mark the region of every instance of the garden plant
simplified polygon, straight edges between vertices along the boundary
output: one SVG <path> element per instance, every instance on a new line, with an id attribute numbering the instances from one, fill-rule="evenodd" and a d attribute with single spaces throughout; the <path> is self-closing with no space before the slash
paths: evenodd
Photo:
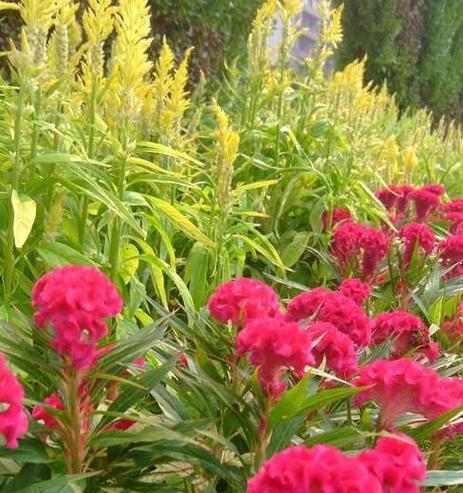
<path id="1" fill-rule="evenodd" d="M 359 60 L 332 74 L 325 67 L 342 39 L 341 7 L 333 11 L 326 0 L 320 2 L 321 28 L 319 46 L 306 61 L 294 61 L 291 50 L 301 32 L 297 19 L 303 6 L 300 0 L 265 0 L 253 20 L 245 64 L 228 64 L 220 88 L 202 79 L 196 86 L 189 85 L 189 49 L 178 61 L 165 38 L 156 63 L 150 63 L 150 12 L 146 0 L 90 0 L 81 19 L 77 17 L 78 4 L 69 0 L 0 2 L 0 9 L 16 10 L 23 28 L 7 54 L 12 76 L 0 84 L 0 201 L 2 290 L 0 300 L 0 491 L 7 493 L 281 493 L 416 493 L 459 492 L 463 486 L 462 429 L 463 399 L 463 206 L 462 131 L 449 121 L 438 124 L 427 111 L 401 112 L 387 90 L 363 83 L 365 60 Z M 283 36 L 273 51 L 268 46 L 275 18 L 280 18 Z"/>

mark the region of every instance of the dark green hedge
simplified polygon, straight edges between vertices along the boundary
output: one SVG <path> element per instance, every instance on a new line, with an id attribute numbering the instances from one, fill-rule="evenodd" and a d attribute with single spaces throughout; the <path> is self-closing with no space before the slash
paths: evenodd
<path id="1" fill-rule="evenodd" d="M 345 8 L 343 17 L 344 41 L 338 53 L 338 63 L 340 67 L 359 57 L 368 56 L 366 77 L 380 85 L 386 80 L 391 91 L 397 94 L 398 101 L 402 108 L 409 107 L 429 106 L 438 116 L 445 115 L 462 120 L 463 80 L 463 6 L 462 0 L 344 0 Z"/>

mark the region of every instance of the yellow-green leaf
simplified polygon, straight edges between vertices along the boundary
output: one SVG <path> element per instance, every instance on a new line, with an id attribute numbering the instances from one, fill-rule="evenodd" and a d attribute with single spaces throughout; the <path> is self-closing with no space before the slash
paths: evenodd
<path id="1" fill-rule="evenodd" d="M 155 197 L 149 197 L 155 207 L 164 214 L 184 232 L 202 244 L 208 247 L 212 248 L 216 245 L 187 218 L 176 208 L 167 202 Z"/>
<path id="2" fill-rule="evenodd" d="M 126 244 L 122 246 L 121 253 L 121 264 L 119 273 L 124 283 L 128 284 L 138 268 L 139 264 L 139 252 L 135 245 L 131 244 Z"/>
<path id="3" fill-rule="evenodd" d="M 20 249 L 26 241 L 32 229 L 36 215 L 36 203 L 30 198 L 23 195 L 19 195 L 14 189 L 11 197 L 14 217 L 13 230 L 14 234 L 15 246 Z"/>
<path id="4" fill-rule="evenodd" d="M 20 6 L 17 4 L 9 2 L 0 1 L 0 11 L 5 10 L 19 10 Z"/>

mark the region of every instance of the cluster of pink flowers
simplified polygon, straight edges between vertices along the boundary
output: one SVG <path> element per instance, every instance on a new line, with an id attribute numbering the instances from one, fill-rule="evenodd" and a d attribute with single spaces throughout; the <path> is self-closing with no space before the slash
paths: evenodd
<path id="1" fill-rule="evenodd" d="M 20 383 L 13 374 L 6 364 L 4 356 L 0 354 L 0 403 L 2 407 L 0 410 L 0 433 L 4 438 L 8 448 L 16 448 L 18 445 L 18 438 L 22 436 L 27 432 L 28 426 L 28 421 L 23 402 L 24 398 L 24 389 Z"/>
<path id="2" fill-rule="evenodd" d="M 248 483 L 247 493 L 303 493 L 307 492 L 328 493 L 360 493 L 364 491 L 371 493 L 418 493 L 424 480 L 426 471 L 423 455 L 412 440 L 402 435 L 395 437 L 380 438 L 374 449 L 365 451 L 354 457 L 348 456 L 334 447 L 323 445 L 317 445 L 309 449 L 304 446 L 294 446 L 274 455 Z"/>
<path id="3" fill-rule="evenodd" d="M 344 296 L 351 299 L 359 305 L 362 306 L 367 300 L 370 296 L 372 291 L 371 285 L 360 280 L 356 278 L 346 278 L 341 284 L 339 288 L 339 293 Z"/>
<path id="4" fill-rule="evenodd" d="M 388 250 L 389 244 L 389 239 L 383 232 L 375 228 L 356 223 L 352 221 L 348 221 L 339 225 L 334 231 L 331 249 L 334 257 L 337 259 L 341 272 L 345 273 L 347 269 L 355 269 L 355 266 L 361 266 L 363 276 L 367 279 L 371 278 L 374 274 L 380 261 L 384 258 Z"/>
<path id="5" fill-rule="evenodd" d="M 123 302 L 116 289 L 109 279 L 97 269 L 83 266 L 66 266 L 55 269 L 41 277 L 34 287 L 33 294 L 33 304 L 38 310 L 35 314 L 35 321 L 40 328 L 44 328 L 49 325 L 53 331 L 53 337 L 52 344 L 58 354 L 69 359 L 74 368 L 79 369 L 91 367 L 97 359 L 97 344 L 107 333 L 107 326 L 104 319 L 119 314 Z"/>
<path id="6" fill-rule="evenodd" d="M 439 249 L 443 268 L 448 269 L 447 278 L 451 278 L 463 275 L 463 235 L 456 235 L 454 236 L 450 236 L 439 244 Z"/>
<path id="7" fill-rule="evenodd" d="M 280 312 L 280 307 L 277 295 L 273 289 L 264 283 L 260 281 L 248 278 L 240 278 L 235 280 L 224 283 L 220 285 L 211 298 L 208 305 L 209 311 L 213 318 L 221 323 L 231 322 L 236 327 L 245 325 L 248 321 L 265 316 L 274 317 Z"/>
<path id="8" fill-rule="evenodd" d="M 248 322 L 238 335 L 236 341 L 236 347 L 238 355 L 250 354 L 250 363 L 258 368 L 258 378 L 265 393 L 277 400 L 285 390 L 286 386 L 282 379 L 282 375 L 285 369 L 292 370 L 299 379 L 304 375 L 306 366 L 313 364 L 314 360 L 311 351 L 311 339 L 309 333 L 301 328 L 296 323 L 286 322 L 280 318 L 262 317 Z"/>
<path id="9" fill-rule="evenodd" d="M 334 228 L 338 225 L 343 222 L 350 221 L 352 218 L 350 211 L 346 209 L 342 208 L 335 208 L 328 211 L 323 212 L 322 217 L 322 222 L 324 230 L 328 230 L 330 226 L 332 230 Z"/>
<path id="10" fill-rule="evenodd" d="M 371 341 L 371 329 L 368 317 L 362 308 L 353 300 L 337 292 L 330 291 L 324 288 L 316 288 L 299 295 L 292 299 L 288 305 L 285 317 L 287 320 L 299 322 L 305 320 L 331 323 L 340 331 L 347 335 L 359 346 L 368 346 Z"/>
<path id="11" fill-rule="evenodd" d="M 463 198 L 456 198 L 452 200 L 441 206 L 441 211 L 445 220 L 450 223 L 450 232 L 454 234 L 459 234 L 463 233 Z"/>
<path id="12" fill-rule="evenodd" d="M 405 249 L 403 257 L 403 261 L 406 267 L 410 264 L 412 257 L 416 251 L 419 255 L 423 253 L 428 255 L 432 253 L 435 242 L 435 236 L 429 225 L 418 223 L 408 223 L 401 228 L 398 235 L 404 243 Z"/>
<path id="13" fill-rule="evenodd" d="M 401 221 L 407 216 L 410 204 L 414 205 L 415 214 L 414 219 L 417 222 L 421 222 L 427 219 L 433 213 L 438 210 L 441 202 L 441 198 L 445 191 L 444 187 L 438 184 L 429 184 L 417 189 L 409 185 L 401 185 L 393 184 L 376 192 L 376 195 L 390 214 L 391 219 L 395 222 Z"/>
<path id="14" fill-rule="evenodd" d="M 360 406 L 367 401 L 372 400 L 376 402 L 380 408 L 381 424 L 384 428 L 393 428 L 396 419 L 406 413 L 413 413 L 420 414 L 429 419 L 433 419 L 463 404 L 463 380 L 459 378 L 442 378 L 436 371 L 410 359 L 404 358 L 393 360 L 377 360 L 359 369 L 358 376 L 354 378 L 353 384 L 360 387 L 370 387 L 356 396 L 356 404 Z"/>
<path id="15" fill-rule="evenodd" d="M 375 344 L 381 344 L 388 340 L 394 339 L 394 343 L 391 352 L 391 357 L 398 358 L 404 356 L 409 352 L 415 350 L 420 354 L 424 355 L 430 362 L 434 362 L 439 355 L 438 345 L 430 340 L 429 329 L 420 318 L 405 311 L 395 311 L 378 314 L 372 322 L 372 342 Z"/>
<path id="16" fill-rule="evenodd" d="M 337 329 L 333 324 L 324 322 L 315 322 L 308 325 L 307 329 L 314 343 L 312 351 L 315 358 L 315 365 L 319 366 L 325 358 L 326 364 L 339 378 L 348 379 L 353 375 L 357 369 L 358 363 L 357 351 L 351 338 L 347 335 Z"/>

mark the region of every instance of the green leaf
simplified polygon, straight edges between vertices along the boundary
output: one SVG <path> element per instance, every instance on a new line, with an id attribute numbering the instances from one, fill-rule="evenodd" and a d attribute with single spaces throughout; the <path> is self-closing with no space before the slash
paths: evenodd
<path id="1" fill-rule="evenodd" d="M 50 268 L 62 266 L 70 264 L 87 265 L 98 266 L 94 263 L 90 259 L 71 247 L 65 244 L 55 242 L 53 243 L 46 243 L 37 248 L 37 251 L 44 261 Z"/>
<path id="2" fill-rule="evenodd" d="M 424 486 L 429 487 L 450 486 L 455 485 L 459 485 L 463 484 L 463 470 L 454 471 L 442 470 L 436 471 L 432 470 L 427 472 L 426 478 Z"/>
<path id="3" fill-rule="evenodd" d="M 313 395 L 307 396 L 308 386 L 308 381 L 305 376 L 298 384 L 285 394 L 273 409 L 270 415 L 269 422 L 269 429 L 273 428 L 279 421 L 290 419 L 296 416 L 310 412 L 322 408 L 350 397 L 364 390 L 364 388 L 354 387 L 345 387 L 335 388 L 319 391 Z"/>
<path id="4" fill-rule="evenodd" d="M 310 447 L 319 444 L 328 444 L 336 447 L 340 447 L 349 446 L 354 443 L 362 434 L 355 428 L 351 426 L 343 426 L 311 437 L 305 441 L 306 445 Z"/>
<path id="5" fill-rule="evenodd" d="M 36 203 L 30 198 L 24 195 L 20 195 L 13 189 L 11 198 L 14 216 L 14 221 L 13 225 L 15 245 L 17 248 L 21 248 L 26 241 L 32 229 L 36 215 Z"/>
<path id="6" fill-rule="evenodd" d="M 281 258 L 283 262 L 287 267 L 291 267 L 298 262 L 302 255 L 304 254 L 310 235 L 308 232 L 297 232 L 294 237 L 290 244 L 284 249 L 282 253 Z"/>
<path id="7" fill-rule="evenodd" d="M 150 197 L 151 202 L 153 203 L 154 207 L 164 214 L 173 222 L 178 226 L 180 230 L 199 242 L 210 248 L 214 248 L 215 244 L 203 233 L 180 211 L 169 203 L 161 199 L 154 197 Z"/>
<path id="8" fill-rule="evenodd" d="M 460 407 L 455 408 L 420 426 L 414 429 L 406 430 L 415 440 L 421 440 L 425 439 L 429 437 L 437 431 L 448 422 L 459 414 L 463 412 L 463 406 L 458 406 Z"/>
<path id="9" fill-rule="evenodd" d="M 138 258 L 139 252 L 136 246 L 132 244 L 124 244 L 121 249 L 121 262 L 120 264 L 119 273 L 124 283 L 128 284 L 134 275 L 138 268 L 139 264 L 139 260 Z"/>

